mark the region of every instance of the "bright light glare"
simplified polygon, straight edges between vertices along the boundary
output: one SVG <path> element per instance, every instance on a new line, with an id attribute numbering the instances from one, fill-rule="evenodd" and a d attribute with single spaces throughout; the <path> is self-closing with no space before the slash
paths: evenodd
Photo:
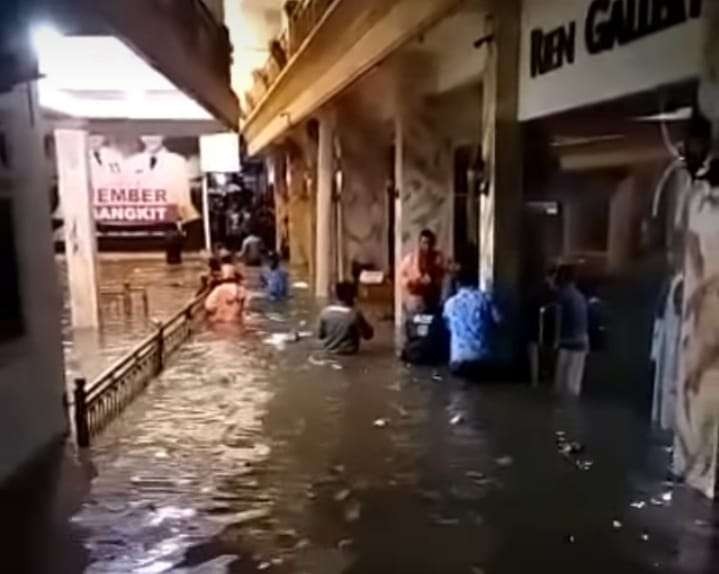
<path id="1" fill-rule="evenodd" d="M 33 47 L 38 55 L 54 49 L 64 38 L 63 34 L 54 26 L 48 23 L 34 25 L 30 32 L 30 36 Z"/>

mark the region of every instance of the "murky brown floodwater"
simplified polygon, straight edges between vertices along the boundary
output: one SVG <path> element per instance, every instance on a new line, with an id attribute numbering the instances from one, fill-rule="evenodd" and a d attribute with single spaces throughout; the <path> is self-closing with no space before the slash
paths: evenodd
<path id="1" fill-rule="evenodd" d="M 67 465 L 74 489 L 80 489 L 78 475 L 92 476 L 92 482 L 69 521 L 55 527 L 68 532 L 61 552 L 54 563 L 74 564 L 50 572 L 208 574 L 258 572 L 325 574 L 454 574 L 550 572 L 717 572 L 716 516 L 711 506 L 663 481 L 668 454 L 663 443 L 647 435 L 646 423 L 619 407 L 599 403 L 559 404 L 547 393 L 520 386 L 467 387 L 439 371 L 407 368 L 394 359 L 388 323 L 380 324 L 380 337 L 355 357 L 326 361 L 311 339 L 281 344 L 282 333 L 306 330 L 314 321 L 314 307 L 301 292 L 290 305 L 273 307 L 257 300 L 246 331 L 201 332 L 174 357 L 168 370 L 96 442 L 87 457 Z"/>
<path id="2" fill-rule="evenodd" d="M 71 381 L 80 376 L 91 380 L 111 364 L 123 356 L 144 337 L 154 331 L 153 321 L 168 319 L 193 297 L 199 285 L 199 275 L 205 271 L 206 264 L 200 257 L 187 257 L 182 265 L 168 267 L 159 255 L 139 256 L 135 258 L 104 256 L 99 262 L 100 286 L 102 290 L 119 290 L 127 281 L 134 289 L 146 289 L 150 312 L 145 316 L 140 293 L 133 294 L 131 307 L 127 314 L 119 297 L 101 296 L 102 329 L 98 330 L 73 331 L 71 323 L 66 265 L 62 259 L 58 260 L 58 275 L 64 294 L 65 305 L 62 319 L 66 366 L 66 378 Z"/>

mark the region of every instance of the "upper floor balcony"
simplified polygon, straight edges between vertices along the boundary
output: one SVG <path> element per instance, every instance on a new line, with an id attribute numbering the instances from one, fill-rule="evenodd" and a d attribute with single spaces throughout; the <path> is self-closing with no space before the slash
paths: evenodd
<path id="1" fill-rule="evenodd" d="M 281 32 L 269 41 L 268 56 L 264 65 L 253 71 L 251 87 L 241 94 L 241 127 L 251 155 L 257 153 L 294 125 L 298 124 L 399 47 L 440 20 L 460 4 L 462 0 L 287 0 L 283 6 L 285 24 Z"/>

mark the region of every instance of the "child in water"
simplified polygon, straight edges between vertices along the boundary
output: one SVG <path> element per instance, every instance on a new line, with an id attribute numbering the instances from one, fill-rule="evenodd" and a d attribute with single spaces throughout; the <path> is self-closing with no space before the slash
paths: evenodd
<path id="1" fill-rule="evenodd" d="M 270 301 L 282 301 L 289 297 L 289 274 L 280 264 L 280 259 L 277 253 L 271 253 L 267 259 L 268 266 L 263 271 L 261 275 L 261 282 Z"/>

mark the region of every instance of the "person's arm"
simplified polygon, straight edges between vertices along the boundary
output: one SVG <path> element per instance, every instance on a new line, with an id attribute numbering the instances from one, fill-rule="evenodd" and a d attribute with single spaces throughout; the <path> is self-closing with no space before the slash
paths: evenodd
<path id="1" fill-rule="evenodd" d="M 210 294 L 205 301 L 205 309 L 208 314 L 212 315 L 217 312 L 218 307 L 219 297 L 218 290 L 214 289 Z"/>
<path id="2" fill-rule="evenodd" d="M 371 340 L 374 336 L 374 330 L 370 323 L 365 318 L 361 311 L 357 311 L 357 315 L 359 331 L 362 338 L 366 340 Z"/>
<path id="3" fill-rule="evenodd" d="M 240 315 L 243 316 L 246 308 L 247 297 L 247 293 L 244 287 L 239 284 L 237 290 L 237 295 L 240 311 Z"/>
<path id="4" fill-rule="evenodd" d="M 239 259 L 244 262 L 244 258 L 246 255 L 248 247 L 248 238 L 245 238 L 243 241 L 240 252 L 238 255 L 238 259 Z"/>

